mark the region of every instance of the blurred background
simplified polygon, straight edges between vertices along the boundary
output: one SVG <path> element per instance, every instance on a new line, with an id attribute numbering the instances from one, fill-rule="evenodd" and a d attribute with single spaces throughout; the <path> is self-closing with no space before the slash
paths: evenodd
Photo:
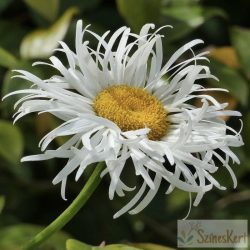
<path id="1" fill-rule="evenodd" d="M 220 183 L 228 187 L 226 191 L 214 190 L 206 194 L 199 206 L 192 209 L 189 219 L 250 219 L 250 135 L 249 87 L 250 83 L 250 1 L 246 0 L 141 0 L 70 0 L 0 0 L 0 72 L 1 96 L 18 89 L 29 87 L 29 83 L 19 79 L 11 79 L 13 69 L 26 69 L 44 79 L 49 78 L 53 72 L 49 67 L 31 67 L 32 62 L 39 60 L 47 60 L 58 45 L 57 40 L 63 40 L 74 50 L 75 27 L 77 19 L 83 19 L 85 25 L 91 24 L 91 29 L 100 35 L 107 30 L 113 31 L 124 25 L 130 26 L 134 32 L 138 32 L 144 23 L 153 22 L 159 26 L 169 24 L 175 29 L 164 30 L 164 54 L 165 62 L 178 47 L 195 38 L 202 38 L 206 44 L 197 50 L 210 50 L 210 70 L 220 79 L 220 83 L 207 81 L 206 86 L 224 87 L 230 90 L 230 94 L 212 93 L 220 102 L 228 102 L 231 109 L 236 109 L 242 111 L 244 126 L 243 133 L 244 147 L 235 149 L 241 161 L 241 165 L 233 165 L 238 181 L 238 188 L 234 190 L 229 174 L 221 167 L 216 176 Z M 56 174 L 66 163 L 61 160 L 51 160 L 43 162 L 20 163 L 21 156 L 39 153 L 38 142 L 46 133 L 58 125 L 59 121 L 47 114 L 28 116 L 12 126 L 13 105 L 17 96 L 0 103 L 0 246 L 0 250 L 14 250 L 19 248 L 21 244 L 57 217 L 70 203 L 79 192 L 87 179 L 88 173 L 76 183 L 72 177 L 67 186 L 67 203 L 60 198 L 60 186 L 53 186 L 51 182 Z M 56 235 L 40 249 L 49 250 L 65 249 L 65 239 L 73 238 L 95 246 L 104 241 L 108 243 L 149 242 L 169 246 L 176 247 L 176 220 L 186 216 L 189 205 L 189 199 L 186 193 L 176 190 L 168 196 L 164 195 L 167 186 L 162 186 L 153 202 L 141 213 L 135 216 L 125 215 L 113 221 L 112 215 L 131 198 L 130 194 L 124 198 L 115 198 L 112 202 L 108 198 L 109 179 L 106 178 L 78 215 L 65 227 L 63 232 Z M 236 119 L 223 118 L 238 131 L 241 123 Z M 65 139 L 60 137 L 50 147 L 58 147 Z M 135 177 L 129 173 L 125 173 L 125 178 L 133 183 Z M 89 38 L 92 45 L 96 46 L 96 41 Z M 55 54 L 64 60 L 59 52 Z M 150 249 L 148 244 L 144 249 Z"/>

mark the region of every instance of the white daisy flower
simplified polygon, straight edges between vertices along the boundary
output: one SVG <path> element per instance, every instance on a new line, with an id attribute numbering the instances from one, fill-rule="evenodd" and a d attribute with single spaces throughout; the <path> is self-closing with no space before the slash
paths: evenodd
<path id="1" fill-rule="evenodd" d="M 61 183 L 61 196 L 65 199 L 65 189 L 68 176 L 74 171 L 76 182 L 89 164 L 103 161 L 107 165 L 100 177 L 109 174 L 111 180 L 109 188 L 109 198 L 113 200 L 115 193 L 119 196 L 124 196 L 124 191 L 131 191 L 135 189 L 127 186 L 120 178 L 126 162 L 130 157 L 134 165 L 135 174 L 142 177 L 143 183 L 138 192 L 130 202 L 114 215 L 114 219 L 126 212 L 136 214 L 145 208 L 151 201 L 156 194 L 162 181 L 169 183 L 167 194 L 178 188 L 187 192 L 197 194 L 194 205 L 198 205 L 203 195 L 214 187 L 225 190 L 212 175 L 218 170 L 215 161 L 219 162 L 230 172 L 235 188 L 238 182 L 229 164 L 230 158 L 239 165 L 239 160 L 230 148 L 243 145 L 240 133 L 227 126 L 220 117 L 225 115 L 230 116 L 242 116 L 239 112 L 225 110 L 227 103 L 220 103 L 211 96 L 204 94 L 209 90 L 228 91 L 223 89 L 207 89 L 199 84 L 203 80 L 214 77 L 207 66 L 199 65 L 199 61 L 206 60 L 206 52 L 195 55 L 192 48 L 204 42 L 198 39 L 187 43 L 175 52 L 164 65 L 162 43 L 163 35 L 158 33 L 163 27 L 153 32 L 154 24 L 147 24 L 142 27 L 139 35 L 132 33 L 128 27 L 121 27 L 110 36 L 108 31 L 101 36 L 89 30 L 87 25 L 83 30 L 82 21 L 78 21 L 76 30 L 75 53 L 64 42 L 60 42 L 62 49 L 57 49 L 66 55 L 69 66 L 64 66 L 62 62 L 55 56 L 50 57 L 51 63 L 38 62 L 34 65 L 42 64 L 51 66 L 59 71 L 59 75 L 54 75 L 49 79 L 43 80 L 25 70 L 17 70 L 17 77 L 30 81 L 34 85 L 29 89 L 18 90 L 7 95 L 26 94 L 14 106 L 19 109 L 16 114 L 15 121 L 28 114 L 35 112 L 48 112 L 62 120 L 62 124 L 48 134 L 41 140 L 40 145 L 43 154 L 24 157 L 21 161 L 39 161 L 54 158 L 65 158 L 69 161 L 53 180 L 53 184 Z M 71 136 L 69 140 L 55 150 L 46 150 L 52 140 L 60 136 Z M 87 34 L 93 36 L 98 42 L 96 49 L 89 48 L 89 41 L 83 41 L 83 37 Z M 179 60 L 182 55 L 188 51 L 192 51 L 193 57 L 184 61 Z M 191 104 L 193 100 L 199 98 L 204 105 L 198 108 Z"/>

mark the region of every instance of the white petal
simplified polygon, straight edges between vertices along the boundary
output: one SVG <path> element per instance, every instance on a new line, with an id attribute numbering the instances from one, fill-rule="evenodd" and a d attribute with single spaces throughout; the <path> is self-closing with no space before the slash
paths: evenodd
<path id="1" fill-rule="evenodd" d="M 120 210 L 116 213 L 114 214 L 113 218 L 115 219 L 119 217 L 123 214 L 130 210 L 139 200 L 143 194 L 146 188 L 146 183 L 144 182 L 139 191 L 133 198 L 134 199 L 131 199 L 129 203 L 126 205 Z"/>
<path id="2" fill-rule="evenodd" d="M 156 174 L 156 176 L 154 180 L 154 183 L 155 189 L 150 189 L 146 196 L 143 199 L 133 210 L 129 211 L 129 214 L 136 214 L 142 211 L 152 200 L 156 194 L 160 186 L 161 180 L 162 179 L 161 176 Z"/>

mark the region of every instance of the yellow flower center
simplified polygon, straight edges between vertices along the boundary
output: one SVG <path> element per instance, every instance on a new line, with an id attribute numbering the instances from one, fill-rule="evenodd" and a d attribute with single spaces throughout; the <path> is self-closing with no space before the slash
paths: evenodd
<path id="1" fill-rule="evenodd" d="M 135 130 L 147 127 L 151 129 L 148 136 L 152 140 L 158 140 L 162 138 L 166 134 L 169 127 L 167 112 L 160 101 L 154 96 L 150 94 L 145 90 L 140 88 L 123 85 L 116 85 L 103 90 L 96 97 L 93 104 L 94 110 L 98 116 L 103 117 L 112 121 L 118 125 L 122 131 L 126 131 Z"/>

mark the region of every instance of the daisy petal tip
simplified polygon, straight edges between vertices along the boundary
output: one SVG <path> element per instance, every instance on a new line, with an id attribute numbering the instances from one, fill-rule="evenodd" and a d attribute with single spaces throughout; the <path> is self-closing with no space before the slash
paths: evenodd
<path id="1" fill-rule="evenodd" d="M 21 164 L 22 163 L 28 161 L 27 157 L 24 157 L 20 159 Z"/>
<path id="2" fill-rule="evenodd" d="M 82 27 L 83 23 L 83 21 L 81 19 L 77 21 L 77 26 Z"/>
<path id="3" fill-rule="evenodd" d="M 138 212 L 136 209 L 132 209 L 134 210 L 130 210 L 128 213 L 131 215 L 135 215 L 139 213 Z"/>
<path id="4" fill-rule="evenodd" d="M 196 40 L 200 42 L 198 43 L 204 44 L 205 43 L 204 40 L 200 39 L 198 39 Z"/>
<path id="5" fill-rule="evenodd" d="M 116 219 L 120 217 L 121 216 L 117 213 L 113 215 L 113 219 Z"/>
<path id="6" fill-rule="evenodd" d="M 175 163 L 174 159 L 168 159 L 171 166 L 174 166 L 175 164 Z"/>
<path id="7" fill-rule="evenodd" d="M 112 200 L 114 199 L 114 193 L 109 191 L 109 199 Z"/>
<path id="8" fill-rule="evenodd" d="M 52 181 L 53 186 L 54 185 L 57 185 L 60 181 L 56 176 Z"/>
<path id="9" fill-rule="evenodd" d="M 83 171 L 79 169 L 76 174 L 75 179 L 76 182 L 79 180 L 83 172 Z"/>
<path id="10" fill-rule="evenodd" d="M 3 101 L 7 98 L 9 98 L 7 97 L 11 95 L 8 94 L 4 96 L 0 99 Z"/>

